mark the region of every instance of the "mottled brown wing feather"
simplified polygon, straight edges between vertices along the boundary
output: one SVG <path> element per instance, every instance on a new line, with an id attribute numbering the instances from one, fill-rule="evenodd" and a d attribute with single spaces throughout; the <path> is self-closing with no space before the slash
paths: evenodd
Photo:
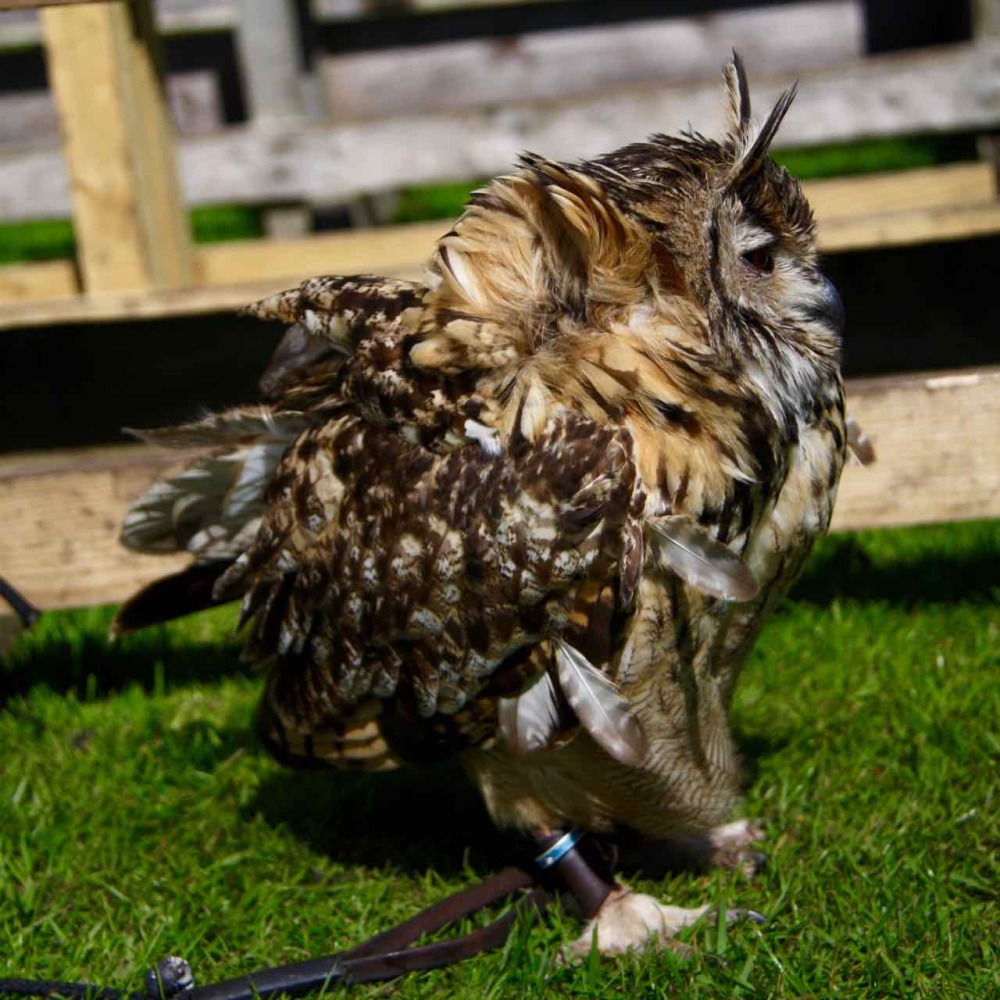
<path id="1" fill-rule="evenodd" d="M 264 736 L 282 756 L 381 767 L 396 759 L 439 757 L 492 738 L 496 725 L 495 698 L 520 690 L 539 667 L 531 650 L 549 636 L 578 634 L 587 651 L 607 653 L 607 640 L 591 633 L 584 607 L 602 608 L 614 592 L 628 527 L 641 502 L 627 432 L 568 413 L 552 421 L 541 441 L 515 441 L 501 456 L 490 455 L 477 443 L 438 456 L 348 412 L 303 434 L 278 470 L 269 511 L 253 549 L 233 572 L 248 588 L 244 613 L 254 618 L 250 655 L 270 662 L 270 678 L 260 716 Z"/>
<path id="2" fill-rule="evenodd" d="M 272 355 L 259 383 L 263 399 L 279 409 L 303 410 L 322 409 L 345 365 L 350 364 L 358 345 L 367 341 L 395 344 L 416 324 L 422 311 L 423 286 L 412 282 L 368 275 L 318 277 L 302 282 L 298 287 L 273 295 L 246 308 L 243 313 L 261 319 L 285 323 L 288 328 Z"/>

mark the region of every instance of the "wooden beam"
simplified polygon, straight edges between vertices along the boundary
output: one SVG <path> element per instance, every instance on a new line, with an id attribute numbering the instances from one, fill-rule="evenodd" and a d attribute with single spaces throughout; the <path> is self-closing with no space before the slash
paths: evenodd
<path id="1" fill-rule="evenodd" d="M 1000 233 L 1000 202 L 983 205 L 974 205 L 891 213 L 863 218 L 838 220 L 820 228 L 819 243 L 821 251 L 829 253 L 843 251 L 918 244 L 981 237 Z"/>
<path id="2" fill-rule="evenodd" d="M 448 221 L 432 221 L 389 227 L 320 234 L 299 239 L 273 241 L 261 240 L 221 243 L 202 247 L 198 254 L 198 273 L 200 282 L 207 286 L 219 286 L 275 279 L 279 281 L 297 280 L 323 273 L 349 274 L 370 272 L 398 276 L 404 273 L 419 274 L 430 255 L 437 239 L 448 230 Z"/>
<path id="3" fill-rule="evenodd" d="M 161 35 L 183 35 L 203 32 L 228 30 L 233 28 L 236 19 L 235 0 L 170 0 L 169 4 L 156 3 L 157 25 Z M 35 13 L 31 8 L 8 13 L 0 21 L 0 52 L 41 44 L 41 30 Z"/>
<path id="4" fill-rule="evenodd" d="M 333 21 L 357 20 L 367 16 L 381 16 L 387 14 L 417 14 L 482 7 L 515 6 L 525 6 L 551 0 L 310 0 L 314 15 L 318 20 Z"/>
<path id="5" fill-rule="evenodd" d="M 70 261 L 58 260 L 26 264 L 0 265 L 0 305 L 46 300 L 76 299 L 80 291 L 75 269 Z"/>
<path id="6" fill-rule="evenodd" d="M 0 509 L 8 520 L 0 534 L 0 560 L 5 574 L 31 600 L 45 608 L 74 606 L 117 600 L 158 575 L 184 565 L 185 559 L 145 557 L 129 553 L 117 544 L 118 522 L 129 500 L 140 493 L 165 466 L 162 455 L 131 447 L 90 452 L 80 451 L 29 458 L 0 458 Z"/>
<path id="7" fill-rule="evenodd" d="M 873 466 L 846 469 L 833 521 L 836 530 L 1000 516 L 1000 367 L 978 371 L 909 375 L 851 382 L 848 387 L 848 408 L 872 438 L 879 458 Z M 161 453 L 139 445 L 0 458 L 0 566 L 32 602 L 48 608 L 119 600 L 147 582 L 184 564 L 185 558 L 141 556 L 126 551 L 117 544 L 118 526 L 126 505 L 156 477 L 178 461 L 177 453 Z"/>
<path id="8" fill-rule="evenodd" d="M 239 0 L 239 16 L 236 34 L 237 50 L 241 62 L 250 118 L 258 125 L 303 118 L 305 113 L 301 87 L 300 50 L 297 18 L 293 0 Z"/>
<path id="9" fill-rule="evenodd" d="M 878 460 L 870 466 L 851 465 L 845 470 L 833 522 L 833 530 L 840 530 L 1000 516 L 1000 367 L 979 370 L 918 374 L 854 380 L 848 384 L 847 408 L 872 439 Z"/>
<path id="10" fill-rule="evenodd" d="M 0 0 L 0 11 L 42 8 L 46 7 L 80 5 L 90 3 L 102 2 L 99 0 Z"/>
<path id="11" fill-rule="evenodd" d="M 20 621 L 8 608 L 0 607 L 0 659 L 13 647 L 17 638 L 24 629 Z"/>
<path id="12" fill-rule="evenodd" d="M 847 219 L 851 220 L 909 210 L 931 210 L 971 205 L 986 205 L 998 199 L 996 173 L 988 163 L 971 162 L 892 172 L 804 181 L 803 189 L 821 227 Z"/>
<path id="13" fill-rule="evenodd" d="M 215 288 L 198 288 L 161 291 L 157 290 L 107 293 L 41 301 L 16 303 L 0 307 L 0 331 L 57 325 L 117 322 L 234 311 L 249 303 L 281 289 L 285 283 L 273 280 Z"/>
<path id="14" fill-rule="evenodd" d="M 691 124 L 710 135 L 719 130 L 724 108 L 717 79 L 698 83 L 633 86 L 570 101 L 533 102 L 328 126 L 306 125 L 264 132 L 243 126 L 212 136 L 187 137 L 178 144 L 185 197 L 192 203 L 339 202 L 359 194 L 413 184 L 491 176 L 509 169 L 524 148 L 565 160 L 597 155 L 641 138 L 654 129 L 673 133 Z M 1000 40 L 987 39 L 977 43 L 873 57 L 801 74 L 798 96 L 778 136 L 778 145 L 792 146 L 898 134 L 995 128 L 1000 112 Z M 65 216 L 68 206 L 65 172 L 56 153 L 29 149 L 10 152 L 0 163 L 0 219 L 27 219 Z M 766 109 L 793 79 L 791 74 L 751 74 L 754 107 Z"/>
<path id="15" fill-rule="evenodd" d="M 499 38 L 489 37 L 317 56 L 332 120 L 357 121 L 380 117 L 400 117 L 475 107 L 504 107 L 532 100 L 549 100 L 601 94 L 628 85 L 709 81 L 717 87 L 718 74 L 736 39 L 750 73 L 795 73 L 848 62 L 864 53 L 864 15 L 861 0 L 816 0 L 810 3 L 784 4 L 679 17 L 663 5 L 661 16 L 604 25 L 530 32 Z M 658 121 L 646 123 L 645 131 L 662 128 Z"/>
<path id="16" fill-rule="evenodd" d="M 67 263 L 0 268 L 0 330 L 50 324 L 134 319 L 230 310 L 314 274 L 371 272 L 418 279 L 436 240 L 448 226 L 442 221 L 316 235 L 294 240 L 252 240 L 203 246 L 196 251 L 196 288 L 173 291 L 128 292 L 68 298 L 72 269 Z M 889 174 L 807 182 L 804 188 L 817 213 L 820 248 L 827 253 L 1000 234 L 1000 208 L 994 172 L 989 164 L 975 163 Z"/>
<path id="17" fill-rule="evenodd" d="M 43 10 L 42 21 L 50 79 L 59 111 L 73 196 L 73 217 L 84 287 L 90 292 L 150 287 L 177 287 L 190 283 L 193 274 L 187 216 L 180 197 L 174 166 L 172 136 L 160 75 L 150 0 L 134 0 L 128 4 L 113 2 Z"/>

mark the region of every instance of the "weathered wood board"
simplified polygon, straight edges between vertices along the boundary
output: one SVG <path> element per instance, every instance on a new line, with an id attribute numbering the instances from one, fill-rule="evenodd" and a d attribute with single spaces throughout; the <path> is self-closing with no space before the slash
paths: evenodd
<path id="1" fill-rule="evenodd" d="M 59 300 L 77 297 L 80 290 L 73 263 L 64 260 L 8 265 L 0 267 L 0 304 L 36 301 L 40 299 Z"/>
<path id="2" fill-rule="evenodd" d="M 0 460 L 0 508 L 9 519 L 0 535 L 0 564 L 6 577 L 33 602 L 45 608 L 73 606 L 116 600 L 164 572 L 185 564 L 183 558 L 138 556 L 125 551 L 117 543 L 118 522 L 129 500 L 138 495 L 166 465 L 163 455 L 132 446 L 86 452 L 66 452 Z"/>
<path id="3" fill-rule="evenodd" d="M 235 128 L 210 136 L 188 136 L 177 143 L 182 184 L 188 203 L 337 202 L 365 193 L 413 184 L 491 176 L 506 170 L 525 148 L 557 158 L 572 159 L 600 154 L 655 131 L 676 132 L 691 125 L 709 133 L 719 129 L 724 109 L 718 80 L 679 84 L 633 86 L 575 100 L 537 102 L 335 125 L 297 125 L 273 129 Z M 778 136 L 778 145 L 790 146 L 898 134 L 994 128 L 1000 119 L 1000 39 L 868 58 L 801 74 L 798 97 Z M 70 212 L 66 174 L 58 151 L 27 149 L 9 153 L 0 163 L 0 220 L 64 217 Z M 752 80 L 755 108 L 766 109 L 793 80 L 792 74 L 755 73 Z"/>
<path id="4" fill-rule="evenodd" d="M 165 82 L 171 118 L 179 134 L 205 134 L 218 131 L 223 125 L 224 119 L 219 76 L 214 70 L 195 70 L 171 74 Z M 57 144 L 59 140 L 59 121 L 55 102 L 49 90 L 0 94 L 0 155 L 3 145 L 26 144 L 38 145 Z"/>
<path id="5" fill-rule="evenodd" d="M 848 389 L 849 408 L 871 437 L 879 457 L 874 466 L 849 466 L 844 475 L 834 519 L 835 530 L 1000 516 L 1000 368 L 977 371 L 900 376 L 852 382 Z M 127 503 L 178 457 L 138 446 L 0 457 L 0 568 L 31 600 L 43 607 L 62 607 L 119 600 L 144 583 L 183 564 L 184 558 L 140 556 L 125 551 L 116 542 L 119 522 Z"/>
<path id="6" fill-rule="evenodd" d="M 234 309 L 303 278 L 322 273 L 378 273 L 402 277 L 418 277 L 434 243 L 447 227 L 447 222 L 426 222 L 386 228 L 329 233 L 291 240 L 259 240 L 209 245 L 195 250 L 196 288 L 173 291 L 129 292 L 70 298 L 73 276 L 69 263 L 0 267 L 0 330 L 65 322 L 94 322 Z M 804 186 L 818 218 L 821 250 L 828 252 L 969 237 L 1000 232 L 1000 210 L 994 169 L 984 162 L 862 177 L 809 182 Z"/>
<path id="7" fill-rule="evenodd" d="M 872 440 L 878 460 L 871 466 L 850 465 L 845 471 L 832 525 L 837 530 L 994 517 L 1000 516 L 1000 367 L 980 370 L 891 376 L 854 380 L 848 384 L 848 409 Z"/>
<path id="8" fill-rule="evenodd" d="M 473 107 L 506 106 L 519 102 L 577 97 L 629 85 L 704 80 L 715 84 L 736 40 L 747 67 L 755 74 L 795 73 L 849 61 L 864 52 L 864 13 L 858 0 L 821 0 L 741 10 L 720 10 L 698 16 L 650 18 L 618 24 L 527 33 L 511 37 L 476 39 L 327 56 L 318 60 L 330 114 L 333 121 L 359 121 Z M 659 122 L 648 122 L 646 132 L 661 128 Z"/>

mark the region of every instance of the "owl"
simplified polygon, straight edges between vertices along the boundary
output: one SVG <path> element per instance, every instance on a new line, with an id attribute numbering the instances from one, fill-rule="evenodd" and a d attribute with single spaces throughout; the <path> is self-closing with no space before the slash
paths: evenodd
<path id="1" fill-rule="evenodd" d="M 798 183 L 767 156 L 794 95 L 785 92 L 762 124 L 753 121 L 744 69 L 736 56 L 724 72 L 729 124 L 721 138 L 658 135 L 591 160 L 568 164 L 533 155 L 474 194 L 464 214 L 438 242 L 422 283 L 365 276 L 315 278 L 251 306 L 249 314 L 288 327 L 261 382 L 261 402 L 141 436 L 155 444 L 204 450 L 188 466 L 151 487 L 124 517 L 123 544 L 141 552 L 188 551 L 191 567 L 146 587 L 121 609 L 120 632 L 222 602 L 241 600 L 248 658 L 267 670 L 257 721 L 262 741 L 283 763 L 374 770 L 459 756 L 497 825 L 547 837 L 626 826 L 649 838 L 697 837 L 732 855 L 758 835 L 752 823 L 725 824 L 737 798 L 740 772 L 726 717 L 737 676 L 762 625 L 829 524 L 848 440 L 838 354 L 844 309 L 818 265 L 814 218 Z M 663 944 L 707 909 L 678 909 L 616 884 L 575 946 L 609 951 Z"/>

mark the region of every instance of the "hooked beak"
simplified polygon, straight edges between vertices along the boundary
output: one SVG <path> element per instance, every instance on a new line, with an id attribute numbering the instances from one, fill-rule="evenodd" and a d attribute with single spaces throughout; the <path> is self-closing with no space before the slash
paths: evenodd
<path id="1" fill-rule="evenodd" d="M 812 317 L 820 321 L 838 335 L 843 333 L 845 322 L 845 312 L 843 302 L 839 293 L 831 281 L 820 273 L 814 302 L 810 311 Z"/>

